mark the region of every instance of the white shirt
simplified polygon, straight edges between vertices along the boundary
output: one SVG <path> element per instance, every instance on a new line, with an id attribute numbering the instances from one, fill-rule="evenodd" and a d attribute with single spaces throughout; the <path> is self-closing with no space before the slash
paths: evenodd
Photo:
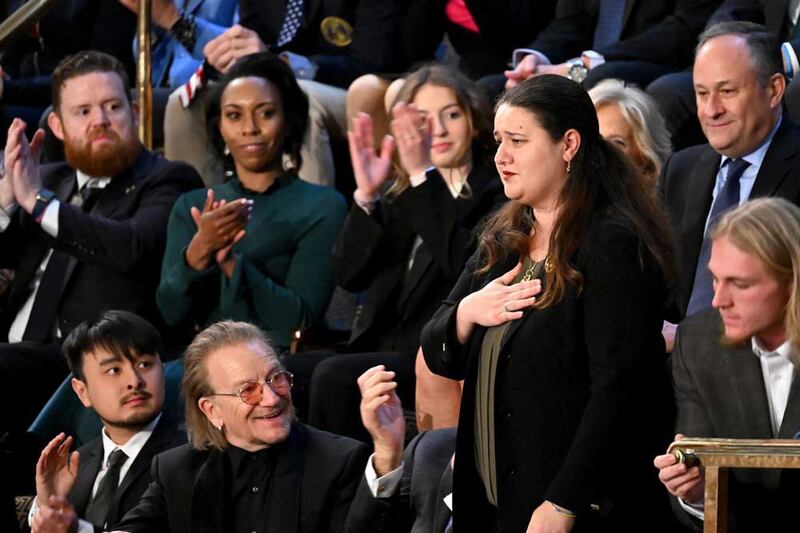
<path id="1" fill-rule="evenodd" d="M 751 340 L 752 351 L 761 364 L 762 374 L 767 395 L 773 438 L 777 438 L 787 405 L 793 377 L 794 369 L 792 361 L 792 349 L 790 341 L 785 342 L 773 351 L 766 351 L 754 336 Z M 703 504 L 690 504 L 679 499 L 681 506 L 690 514 L 702 520 L 703 516 Z"/>
<path id="2" fill-rule="evenodd" d="M 9 342 L 20 342 L 24 334 L 41 280 L 52 253 L 52 248 L 46 254 L 35 274 L 32 283 L 32 290 L 30 295 L 18 312 L 9 330 L 8 337 Z M 58 235 L 58 223 L 60 202 L 54 198 L 44 211 L 41 223 L 41 228 L 55 239 Z M 96 188 L 105 188 L 112 178 L 93 178 L 78 170 L 76 174 L 79 192 L 85 186 Z M 0 211 L 0 232 L 5 231 L 10 222 L 10 216 L 13 212 Z"/>
<path id="3" fill-rule="evenodd" d="M 374 452 L 369 458 L 365 471 L 365 477 L 371 493 L 375 498 L 384 498 L 391 497 L 396 491 L 402 477 L 403 463 L 396 469 L 378 478 L 373 465 Z M 443 499 L 446 506 L 452 511 L 452 493 L 448 493 Z"/>
<path id="4" fill-rule="evenodd" d="M 162 415 L 160 414 L 142 430 L 129 439 L 124 445 L 119 446 L 108 436 L 104 427 L 102 431 L 103 456 L 100 469 L 95 479 L 90 499 L 94 497 L 104 476 L 108 470 L 108 460 L 113 451 L 121 449 L 127 457 L 122 464 L 120 469 L 118 487 L 122 483 L 131 466 L 151 436 Z M 94 533 L 94 525 L 80 518 L 77 533 Z M 27 518 L 30 525 L 34 516 L 39 510 L 39 506 L 35 498 Z"/>

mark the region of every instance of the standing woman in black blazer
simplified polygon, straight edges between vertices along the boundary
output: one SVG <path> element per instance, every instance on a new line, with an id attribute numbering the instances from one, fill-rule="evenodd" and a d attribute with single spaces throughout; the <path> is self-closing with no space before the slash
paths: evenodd
<path id="1" fill-rule="evenodd" d="M 505 199 L 492 161 L 491 110 L 473 83 L 455 71 L 439 65 L 425 66 L 409 75 L 394 105 L 393 137 L 386 136 L 379 154 L 373 146 L 371 117 L 363 113 L 355 117 L 350 139 L 350 149 L 357 186 L 353 205 L 333 249 L 334 276 L 339 285 L 353 292 L 366 291 L 364 303 L 356 316 L 345 355 L 324 357 L 331 354 L 301 354 L 287 358 L 286 364 L 295 375 L 309 374 L 308 366 L 326 357 L 314 370 L 310 386 L 309 424 L 357 438 L 370 439 L 359 419 L 360 394 L 355 380 L 370 367 L 382 362 L 396 372 L 402 400 L 407 405 L 414 405 L 414 361 L 418 350 L 420 332 L 460 274 L 475 244 L 473 231 L 477 223 Z M 396 144 L 401 168 L 392 173 L 392 153 Z"/>
<path id="2" fill-rule="evenodd" d="M 669 440 L 671 396 L 664 372 L 664 344 L 660 333 L 665 307 L 674 284 L 671 240 L 663 211 L 620 151 L 602 139 L 591 100 L 582 88 L 564 77 L 544 76 L 530 79 L 501 97 L 495 116 L 496 162 L 509 202 L 485 223 L 476 252 L 445 302 L 422 331 L 422 348 L 430 370 L 449 378 L 466 380 L 461 405 L 454 472 L 454 531 L 548 532 L 555 531 L 654 531 L 666 526 L 660 516 L 668 516 L 668 502 L 660 496 L 646 450 L 662 449 Z"/>

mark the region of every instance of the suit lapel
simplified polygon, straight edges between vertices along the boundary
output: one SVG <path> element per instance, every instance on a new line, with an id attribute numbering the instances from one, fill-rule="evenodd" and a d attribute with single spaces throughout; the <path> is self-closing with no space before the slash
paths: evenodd
<path id="1" fill-rule="evenodd" d="M 190 531 L 198 533 L 213 533 L 224 531 L 224 498 L 228 491 L 229 477 L 227 472 L 225 455 L 221 451 L 213 450 L 208 453 L 207 459 L 200 468 L 194 485 L 191 503 L 191 526 Z"/>
<path id="2" fill-rule="evenodd" d="M 782 124 L 778 129 L 766 154 L 759 171 L 749 198 L 773 196 L 793 167 L 787 162 L 796 157 L 798 149 L 796 139 L 787 131 L 790 126 L 788 117 L 784 116 Z"/>
<path id="3" fill-rule="evenodd" d="M 306 0 L 307 8 L 305 9 L 305 13 L 304 22 L 302 27 L 307 28 L 313 31 L 315 30 L 311 26 L 315 19 L 318 10 L 323 0 Z M 316 30 L 317 32 L 320 30 Z M 284 10 L 285 13 L 285 7 Z"/>
<path id="4" fill-rule="evenodd" d="M 686 205 L 680 231 L 681 261 L 684 283 L 688 283 L 690 287 L 693 282 L 697 263 L 704 235 L 706 219 L 710 210 L 714 187 L 721 157 L 711 148 L 707 147 L 692 170 L 687 188 Z"/>
<path id="5" fill-rule="evenodd" d="M 292 427 L 289 439 L 282 445 L 286 448 L 279 454 L 271 482 L 269 504 L 269 530 L 274 531 L 284 531 L 288 532 L 299 531 L 298 521 L 300 512 L 300 494 L 302 483 L 304 464 L 303 450 L 305 449 L 305 434 L 301 426 L 295 423 Z"/>
<path id="6" fill-rule="evenodd" d="M 800 374 L 796 368 L 793 374 L 793 379 L 786 408 L 782 421 L 778 438 L 785 439 L 796 439 L 800 438 Z"/>
<path id="7" fill-rule="evenodd" d="M 764 23 L 767 28 L 783 41 L 790 35 L 780 34 L 789 28 L 791 23 L 788 16 L 788 5 L 789 0 L 769 0 L 761 2 L 764 15 Z"/>
<path id="8" fill-rule="evenodd" d="M 78 515 L 83 516 L 90 499 L 95 480 L 100 469 L 103 455 L 103 449 L 102 438 L 99 438 L 91 449 L 90 453 L 83 456 L 80 459 L 81 464 L 79 468 L 77 477 L 73 488 L 68 498 L 75 508 Z"/>
<path id="9" fill-rule="evenodd" d="M 754 438 L 772 437 L 773 433 L 766 391 L 761 368 L 758 358 L 754 355 L 750 347 L 746 344 L 725 350 L 724 360 L 729 382 L 728 384 L 738 405 L 742 424 L 746 426 L 748 430 L 747 435 Z M 716 341 L 716 335 L 712 338 Z"/>
<path id="10" fill-rule="evenodd" d="M 172 422 L 168 419 L 166 414 L 162 414 L 160 419 L 152 434 L 143 447 L 128 470 L 124 478 L 116 491 L 114 500 L 109 511 L 109 522 L 113 521 L 112 518 L 117 520 L 122 518 L 119 510 L 121 501 L 134 482 L 138 480 L 141 476 L 147 473 L 150 467 L 153 457 L 167 446 L 170 440 L 170 433 L 173 426 Z"/>
<path id="11" fill-rule="evenodd" d="M 423 241 L 415 252 L 412 267 L 409 272 L 403 272 L 406 278 L 403 284 L 403 289 L 399 299 L 398 308 L 402 310 L 407 300 L 425 276 L 425 274 L 433 265 L 433 255 L 428 251 L 426 243 Z"/>

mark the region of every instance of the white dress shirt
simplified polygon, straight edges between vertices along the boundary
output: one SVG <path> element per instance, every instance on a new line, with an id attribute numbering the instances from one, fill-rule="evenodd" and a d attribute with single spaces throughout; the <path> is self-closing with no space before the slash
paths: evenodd
<path id="1" fill-rule="evenodd" d="M 49 249 L 39 266 L 32 281 L 32 290 L 30 295 L 18 312 L 9 330 L 8 337 L 9 342 L 20 342 L 23 338 L 30 316 L 37 292 L 42 278 L 52 253 L 52 249 Z M 41 228 L 55 239 L 58 235 L 58 223 L 60 202 L 54 198 L 45 210 L 41 222 Z M 94 188 L 105 188 L 110 181 L 109 177 L 97 178 L 91 177 L 77 170 L 76 174 L 79 192 L 86 186 Z M 5 231 L 9 224 L 11 212 L 0 210 L 0 232 Z"/>

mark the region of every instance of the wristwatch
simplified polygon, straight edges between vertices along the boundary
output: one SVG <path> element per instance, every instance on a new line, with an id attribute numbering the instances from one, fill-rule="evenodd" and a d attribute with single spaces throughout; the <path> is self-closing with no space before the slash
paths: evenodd
<path id="1" fill-rule="evenodd" d="M 577 83 L 582 83 L 586 77 L 588 72 L 588 69 L 580 58 L 576 58 L 568 61 L 569 68 L 566 76 Z"/>
<path id="2" fill-rule="evenodd" d="M 51 191 L 43 188 L 35 195 L 35 204 L 31 214 L 37 223 L 41 223 L 41 220 L 47 207 L 55 197 L 55 194 Z"/>

